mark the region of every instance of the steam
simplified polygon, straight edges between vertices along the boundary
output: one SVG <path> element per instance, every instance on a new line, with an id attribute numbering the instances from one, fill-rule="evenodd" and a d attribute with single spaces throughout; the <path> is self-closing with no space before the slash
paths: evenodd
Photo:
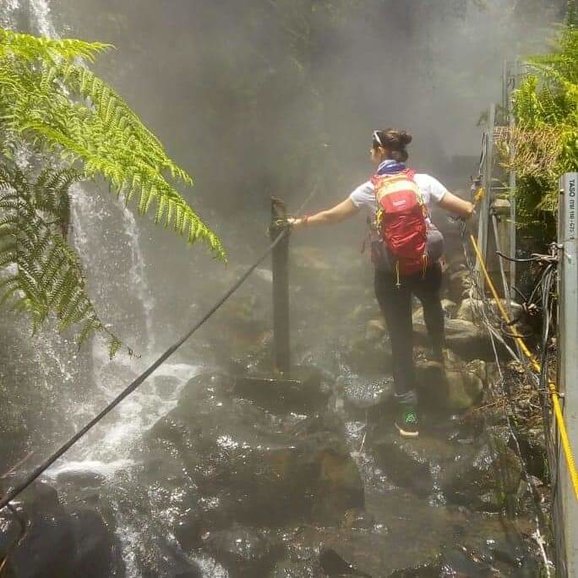
<path id="1" fill-rule="evenodd" d="M 500 101 L 503 61 L 540 50 L 553 22 L 562 18 L 564 0 L 457 0 L 423 1 L 336 0 L 323 2 L 274 0 L 171 2 L 171 7 L 151 1 L 104 4 L 96 0 L 66 0 L 65 16 L 75 35 L 113 42 L 119 49 L 103 72 L 139 110 L 176 156 L 197 179 L 193 201 L 225 213 L 259 210 L 271 193 L 293 198 L 318 181 L 338 198 L 367 173 L 368 136 L 372 128 L 390 126 L 405 128 L 415 136 L 410 161 L 435 173 L 454 154 L 479 154 L 479 118 L 492 102 Z"/>
<path id="2" fill-rule="evenodd" d="M 439 177 L 449 188 L 467 187 L 479 156 L 481 132 L 477 121 L 492 103 L 501 102 L 503 61 L 543 50 L 555 22 L 562 20 L 565 0 L 323 0 L 219 0 L 175 0 L 168 5 L 151 0 L 127 0 L 122 3 L 98 0 L 60 0 L 58 14 L 67 35 L 113 43 L 117 49 L 102 59 L 97 72 L 115 86 L 165 144 L 169 153 L 193 175 L 196 184 L 186 197 L 223 239 L 233 262 L 250 258 L 265 245 L 270 196 L 283 197 L 294 210 L 313 188 L 320 191 L 307 210 L 321 209 L 339 202 L 372 173 L 368 158 L 371 129 L 392 126 L 406 129 L 415 137 L 409 149 L 411 166 Z M 202 268 L 211 283 L 211 262 L 198 250 L 189 251 L 171 233 L 144 225 L 141 219 L 145 257 L 161 272 L 151 280 L 154 292 L 176 312 L 190 307 L 201 281 L 196 273 Z M 451 164 L 455 155 L 472 157 L 471 167 Z M 362 221 L 342 228 L 359 238 Z M 165 279 L 176 274 L 186 280 L 186 289 Z M 175 314 L 173 330 L 177 331 L 186 316 Z"/>

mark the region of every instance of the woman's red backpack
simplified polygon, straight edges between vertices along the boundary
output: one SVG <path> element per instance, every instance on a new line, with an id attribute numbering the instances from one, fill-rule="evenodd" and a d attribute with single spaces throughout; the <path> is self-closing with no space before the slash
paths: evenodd
<path id="1" fill-rule="evenodd" d="M 427 210 L 421 193 L 414 179 L 415 171 L 407 169 L 393 174 L 374 175 L 371 182 L 374 186 L 377 204 L 376 227 L 381 240 L 386 248 L 390 265 L 396 271 L 398 283 L 400 276 L 412 275 L 419 272 L 425 272 L 428 263 L 427 246 Z"/>

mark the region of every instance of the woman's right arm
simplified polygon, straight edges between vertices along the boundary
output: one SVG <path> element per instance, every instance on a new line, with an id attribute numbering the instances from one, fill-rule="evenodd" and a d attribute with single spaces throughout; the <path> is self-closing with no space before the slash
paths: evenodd
<path id="1" fill-rule="evenodd" d="M 474 212 L 474 206 L 471 202 L 464 200 L 448 191 L 444 195 L 438 204 L 438 206 L 463 218 L 470 218 Z"/>
<path id="2" fill-rule="evenodd" d="M 346 200 L 327 210 L 321 211 L 310 216 L 298 218 L 289 218 L 288 222 L 296 229 L 311 225 L 333 224 L 344 220 L 356 214 L 360 211 L 359 207 L 355 206 L 351 199 L 347 198 Z"/>

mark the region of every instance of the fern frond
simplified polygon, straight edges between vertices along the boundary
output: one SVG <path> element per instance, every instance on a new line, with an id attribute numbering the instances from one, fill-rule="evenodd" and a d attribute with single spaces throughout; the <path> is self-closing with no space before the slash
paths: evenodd
<path id="1" fill-rule="evenodd" d="M 209 229 L 176 189 L 177 184 L 192 186 L 191 176 L 169 158 L 157 137 L 150 131 L 117 93 L 88 69 L 77 62 L 79 58 L 90 60 L 109 46 L 73 40 L 53 40 L 0 31 L 0 122 L 5 128 L 4 148 L 10 150 L 15 140 L 24 138 L 33 145 L 58 155 L 70 164 L 79 163 L 86 178 L 103 176 L 117 195 L 123 195 L 127 203 L 137 193 L 139 213 L 146 214 L 155 206 L 155 221 L 160 222 L 163 217 L 165 226 L 172 225 L 174 230 L 192 242 L 198 239 L 206 242 L 217 257 L 224 258 L 224 250 L 217 236 Z M 62 215 L 66 208 L 56 205 L 53 198 L 51 203 L 45 202 L 43 210 Z"/>
<path id="2" fill-rule="evenodd" d="M 85 279 L 77 256 L 53 224 L 47 222 L 43 215 L 57 213 L 62 202 L 58 195 L 65 195 L 76 174 L 71 171 L 42 171 L 35 182 L 30 183 L 21 170 L 14 166 L 9 166 L 0 163 L 0 180 L 5 185 L 0 194 L 0 209 L 2 213 L 0 224 L 0 304 L 11 302 L 13 307 L 28 314 L 35 328 L 44 322 L 51 313 L 57 317 L 61 330 L 79 323 L 82 327 L 79 338 L 80 343 L 90 335 L 88 328 L 106 333 L 112 346 L 117 347 L 119 339 L 103 326 L 85 289 Z M 10 182 L 14 184 L 13 188 L 8 187 Z"/>
<path id="3" fill-rule="evenodd" d="M 14 57 L 30 61 L 48 59 L 55 62 L 63 60 L 72 61 L 79 58 L 92 62 L 98 54 L 111 48 L 113 45 L 95 42 L 87 42 L 75 39 L 53 39 L 18 33 L 4 29 L 0 29 L 0 59 Z"/>

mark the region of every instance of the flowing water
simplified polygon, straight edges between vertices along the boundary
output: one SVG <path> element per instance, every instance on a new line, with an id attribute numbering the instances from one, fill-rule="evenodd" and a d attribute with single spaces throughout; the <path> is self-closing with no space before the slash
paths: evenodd
<path id="1" fill-rule="evenodd" d="M 48 392 L 56 388 L 63 390 L 76 387 L 74 365 L 89 355 L 90 377 L 94 388 L 88 396 L 76 400 L 72 393 L 67 403 L 74 406 L 61 425 L 79 429 L 161 354 L 156 345 L 153 324 L 154 299 L 147 283 L 145 264 L 135 217 L 123 203 L 111 201 L 80 185 L 75 185 L 71 191 L 72 223 L 72 243 L 79 253 L 101 316 L 125 331 L 127 344 L 134 349 L 135 355 L 129 357 L 123 349 L 112 361 L 108 356 L 107 344 L 97 337 L 93 338 L 89 350 L 85 347 L 78 354 L 66 355 L 63 350 L 74 350 L 74 342 L 49 331 L 34 338 L 30 344 L 34 357 L 32 365 L 39 368 L 34 377 L 38 387 Z M 167 362 L 140 389 L 121 404 L 110 417 L 76 445 L 45 474 L 48 479 L 56 480 L 61 476 L 94 474 L 103 478 L 113 487 L 119 472 L 126 478 L 135 462 L 133 458 L 134 442 L 162 416 L 167 414 L 175 405 L 181 387 L 198 372 L 198 366 L 190 363 Z M 15 0 L 2 5 L 3 24 L 9 27 L 18 17 L 27 21 L 31 32 L 58 39 L 47 0 L 32 0 L 25 4 Z M 137 576 L 138 572 L 131 562 L 134 545 L 139 539 L 139 522 L 119 519 L 117 532 L 122 541 L 128 576 Z M 170 384 L 160 396 L 156 384 L 164 381 Z M 118 303 L 125 305 L 125 310 L 119 312 Z M 110 279 L 109 283 L 98 283 L 102 279 Z M 30 361 L 22 359 L 23 365 L 30 365 Z M 109 239 L 108 246 L 102 239 Z"/>
<path id="2" fill-rule="evenodd" d="M 443 547 L 448 576 L 458 567 L 469 576 L 489 576 L 495 539 L 507 542 L 509 535 L 500 519 L 448 505 L 442 486 L 442 464 L 447 465 L 474 442 L 456 427 L 433 435 L 411 449 L 400 448 L 384 428 L 385 418 L 374 414 L 377 404 L 351 409 L 347 403 L 382 396 L 388 384 L 354 372 L 339 358 L 340 335 L 349 335 L 358 322 L 352 313 L 313 327 L 305 321 L 318 305 L 304 305 L 294 323 L 298 339 L 296 358 L 317 365 L 330 377 L 343 377 L 346 392 L 334 387 L 328 401 L 329 412 L 302 407 L 280 413 L 273 400 L 231 395 L 231 386 L 223 376 L 231 367 L 209 368 L 205 358 L 183 354 L 162 365 L 155 374 L 47 471 L 45 477 L 57 487 L 62 500 L 89 500 L 93 486 L 98 488 L 98 500 L 114 511 L 115 534 L 120 543 L 124 567 L 113 575 L 134 578 L 142 576 L 265 577 L 263 567 L 273 572 L 268 556 L 278 557 L 275 576 L 319 576 L 319 544 L 327 544 L 376 572 L 424 563 Z M 71 344 L 66 338 L 41 336 L 32 342 L 38 368 L 45 368 L 43 389 L 55 388 L 55 375 L 69 405 L 53 409 L 63 414 L 61 442 L 65 432 L 80 428 L 158 357 L 168 344 L 156 339 L 156 304 L 148 282 L 147 255 L 133 214 L 121 202 L 103 198 L 87 185 L 72 189 L 72 241 L 81 256 L 98 311 L 137 353 L 131 357 L 122 352 L 110 361 L 105 345 L 97 337 L 81 353 L 63 354 Z M 231 365 L 237 370 L 254 363 L 268 337 L 267 325 L 250 299 L 248 308 L 239 300 L 227 314 L 236 324 L 206 335 L 208 351 L 236 338 L 241 352 Z M 320 282 L 304 291 L 314 301 L 322 298 L 328 311 L 344 300 L 344 287 L 357 292 L 358 270 L 334 279 L 330 275 L 344 265 L 313 271 Z M 26 4 L 31 31 L 56 38 L 47 0 L 32 0 Z M 91 385 L 75 400 L 76 363 L 85 364 Z M 269 269 L 259 269 L 253 298 L 269 295 L 271 278 Z M 23 16 L 20 0 L 9 0 L 3 7 L 3 25 Z M 536 567 L 518 552 L 519 566 L 502 575 L 531 576 Z M 357 516 L 363 503 L 368 518 L 345 523 L 334 518 L 335 513 Z M 486 566 L 466 551 L 451 549 L 458 542 L 486 555 Z M 295 476 L 286 486 L 283 471 Z M 398 473 L 393 472 L 389 459 L 396 459 Z M 203 544 L 190 546 L 191 535 Z M 300 484 L 308 488 L 303 497 L 299 492 Z M 503 556 L 516 549 L 504 546 Z M 284 490 L 291 497 L 284 506 Z M 337 289 L 328 295 L 327 286 Z"/>

